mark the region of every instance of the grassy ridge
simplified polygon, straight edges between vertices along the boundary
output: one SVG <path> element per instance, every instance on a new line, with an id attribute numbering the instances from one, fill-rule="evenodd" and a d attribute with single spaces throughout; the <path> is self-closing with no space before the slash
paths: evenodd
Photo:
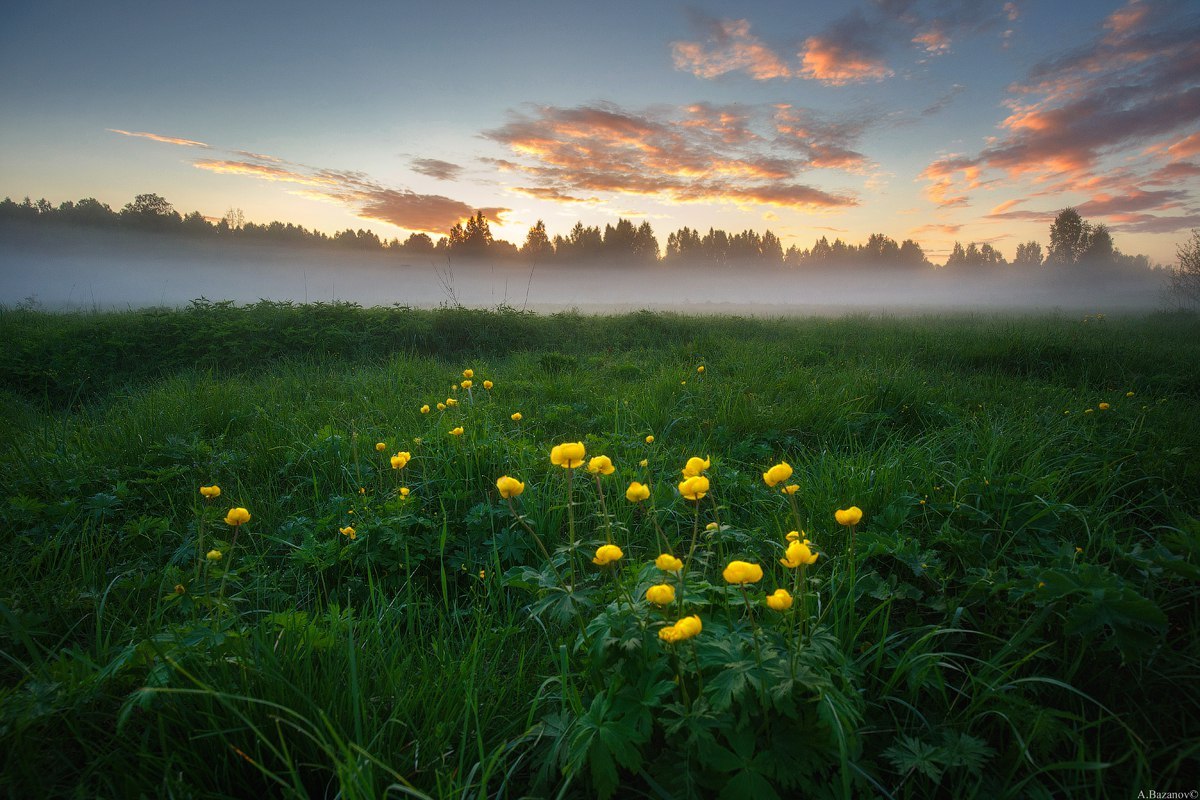
<path id="1" fill-rule="evenodd" d="M 1194 414 L 1200 326 L 1194 318 L 1104 319 L 741 320 L 642 314 L 607 317 L 318 306 L 199 304 L 186 311 L 64 317 L 12 311 L 1 314 L 0 389 L 8 394 L 0 506 L 5 533 L 0 602 L 2 785 L 26 796 L 56 775 L 50 794 L 218 796 L 251 792 L 374 797 L 407 785 L 432 795 L 544 793 L 566 781 L 579 793 L 627 792 L 822 791 L 835 796 L 1126 794 L 1131 786 L 1164 786 L 1198 770 L 1197 580 L 1200 575 L 1200 431 Z M 744 612 L 720 580 L 721 566 L 735 556 L 764 564 L 763 590 L 794 584 L 778 560 L 785 532 L 798 526 L 785 500 L 762 485 L 761 473 L 782 458 L 796 470 L 798 521 L 823 556 L 810 571 L 815 628 L 799 654 L 773 616 Z M 658 527 L 684 550 L 696 519 L 722 523 L 704 538 L 688 589 L 705 623 L 692 675 L 653 638 L 627 638 L 662 624 L 642 600 L 660 544 L 651 513 L 621 496 L 631 479 L 650 483 Z M 618 464 L 601 497 L 582 471 L 572 492 L 579 547 L 572 547 L 562 472 L 547 461 L 550 445 L 577 439 Z M 508 473 L 527 482 L 519 505 L 561 571 L 581 571 L 576 614 L 532 540 L 496 494 L 494 479 Z M 687 456 L 712 454 L 712 495 L 697 507 L 673 490 Z M 809 684 L 771 695 L 770 664 L 776 638 L 783 658 L 808 658 Z M 853 503 L 866 511 L 854 560 L 831 513 Z M 589 564 L 610 526 L 628 562 L 618 573 Z M 705 710 L 675 694 L 727 679 L 745 678 Z M 235 546 L 220 517 L 233 504 L 254 515 Z M 691 731 L 711 724 L 711 740 L 682 743 L 673 714 Z M 477 373 L 471 393 L 450 391 L 465 366 Z M 219 503 L 204 503 L 196 487 L 216 482 L 224 490 Z M 386 456 L 411 450 L 413 462 L 394 472 Z M 451 395 L 461 403 L 443 412 L 418 410 Z M 228 555 L 217 563 L 202 558 L 212 546 Z M 625 706 L 653 709 L 649 721 Z"/>

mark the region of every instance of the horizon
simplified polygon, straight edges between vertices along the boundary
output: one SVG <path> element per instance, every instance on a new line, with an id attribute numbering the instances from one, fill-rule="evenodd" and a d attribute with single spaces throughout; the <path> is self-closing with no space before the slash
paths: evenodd
<path id="1" fill-rule="evenodd" d="M 563 8 L 546 4 L 449 12 L 418 7 L 345 9 L 268 4 L 240 10 L 234 26 L 223 8 L 168 9 L 135 3 L 76 10 L 68 19 L 32 4 L 8 11 L 3 41 L 5 122 L 0 127 L 0 195 L 98 200 L 116 208 L 138 193 L 154 193 L 214 220 L 236 207 L 257 225 L 277 220 L 327 232 L 362 228 L 386 240 L 424 231 L 436 238 L 475 212 L 486 213 L 495 235 L 519 246 L 539 218 L 553 236 L 577 221 L 602 228 L 620 218 L 650 222 L 662 245 L 674 229 L 772 230 L 787 247 L 806 248 L 823 236 L 855 244 L 875 232 L 920 243 L 930 261 L 944 262 L 955 241 L 994 245 L 1009 261 L 1023 241 L 1043 241 L 1057 211 L 1069 206 L 1110 229 L 1120 250 L 1171 264 L 1178 244 L 1200 223 L 1196 155 L 1200 153 L 1200 11 L 1175 0 L 1037 5 L 1029 2 L 953 3 L 879 1 L 832 8 L 816 4 L 739 3 L 736 16 L 718 4 Z"/>

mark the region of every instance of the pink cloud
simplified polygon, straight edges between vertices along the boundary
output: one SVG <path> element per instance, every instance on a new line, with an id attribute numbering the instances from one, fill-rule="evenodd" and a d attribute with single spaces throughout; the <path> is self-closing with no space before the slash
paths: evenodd
<path id="1" fill-rule="evenodd" d="M 750 33 L 750 24 L 746 19 L 713 21 L 708 39 L 704 42 L 677 41 L 671 44 L 674 65 L 679 70 L 691 72 L 698 77 L 713 78 L 733 71 L 743 71 L 754 80 L 767 80 L 791 77 L 792 72 L 783 59 L 770 48 Z"/>

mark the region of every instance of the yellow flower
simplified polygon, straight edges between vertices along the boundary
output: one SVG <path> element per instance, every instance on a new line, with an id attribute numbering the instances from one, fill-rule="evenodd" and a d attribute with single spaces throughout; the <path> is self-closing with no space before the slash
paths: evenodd
<path id="1" fill-rule="evenodd" d="M 847 526 L 856 526 L 860 521 L 863 514 L 862 510 L 855 506 L 851 506 L 849 509 L 839 510 L 835 511 L 835 519 L 840 525 Z"/>
<path id="2" fill-rule="evenodd" d="M 384 442 L 377 442 L 375 446 L 376 451 L 381 452 L 387 450 L 387 444 Z"/>
<path id="3" fill-rule="evenodd" d="M 455 436 L 459 436 L 463 435 L 464 431 L 463 427 L 459 426 L 454 428 L 449 431 L 449 435 Z"/>
<path id="4" fill-rule="evenodd" d="M 210 486 L 201 486 L 199 490 L 200 494 L 206 498 L 212 499 L 220 496 L 221 491 L 219 486 L 214 484 Z"/>
<path id="5" fill-rule="evenodd" d="M 407 487 L 401 487 L 399 491 L 401 498 L 406 498 L 410 496 L 411 490 Z"/>
<path id="6" fill-rule="evenodd" d="M 341 535 L 347 536 L 350 540 L 355 540 L 357 535 L 355 529 L 351 526 L 343 527 L 338 529 Z"/>
<path id="7" fill-rule="evenodd" d="M 1102 402 L 1097 406 L 1101 410 L 1107 410 L 1111 408 L 1110 404 L 1106 402 Z"/>
<path id="8" fill-rule="evenodd" d="M 676 557 L 670 554 L 664 553 L 656 558 L 655 564 L 658 569 L 669 572 L 676 572 L 682 569 L 683 565 L 682 561 Z"/>
<path id="9" fill-rule="evenodd" d="M 679 642 L 681 638 L 677 629 L 673 624 L 660 629 L 658 633 L 660 639 L 669 643 Z"/>
<path id="10" fill-rule="evenodd" d="M 469 389 L 473 386 L 473 382 L 470 380 L 463 380 L 461 383 L 461 387 L 464 389 Z"/>
<path id="11" fill-rule="evenodd" d="M 649 435 L 645 437 L 645 441 L 647 444 L 651 444 L 655 441 L 655 437 L 653 435 Z"/>
<path id="12" fill-rule="evenodd" d="M 174 588 L 175 595 L 182 595 L 186 593 L 186 589 L 183 584 L 176 584 Z"/>
<path id="13" fill-rule="evenodd" d="M 241 507 L 237 507 L 230 510 L 224 519 L 226 524 L 237 527 L 249 521 L 251 516 L 247 509 Z"/>
<path id="14" fill-rule="evenodd" d="M 705 527 L 706 531 L 711 530 L 717 530 L 720 526 L 716 521 L 707 523 Z"/>
<path id="15" fill-rule="evenodd" d="M 365 495 L 366 493 L 365 487 L 360 487 L 359 490 L 359 494 L 361 495 Z"/>
<path id="16" fill-rule="evenodd" d="M 586 452 L 586 448 L 582 442 L 557 444 L 552 449 L 550 457 L 552 464 L 560 466 L 565 469 L 576 468 L 582 465 Z"/>
<path id="17" fill-rule="evenodd" d="M 459 387 L 457 383 L 453 384 L 450 387 L 453 392 L 457 392 Z"/>
<path id="18" fill-rule="evenodd" d="M 666 606 L 675 601 L 675 590 L 673 586 L 669 584 L 658 584 L 652 586 L 647 589 L 645 597 L 651 603 L 661 606 Z"/>
<path id="19" fill-rule="evenodd" d="M 790 531 L 785 537 L 788 542 L 803 541 L 807 542 L 808 541 L 804 536 L 804 531 Z"/>
<path id="20" fill-rule="evenodd" d="M 728 566 L 723 570 L 723 577 L 728 583 L 737 584 L 756 583 L 762 579 L 763 573 L 761 566 L 747 562 L 735 560 L 730 562 Z"/>
<path id="21" fill-rule="evenodd" d="M 598 565 L 603 566 L 616 561 L 623 557 L 623 552 L 618 546 L 611 544 L 607 544 L 599 547 L 592 562 Z"/>
<path id="22" fill-rule="evenodd" d="M 650 495 L 650 491 L 648 486 L 635 481 L 628 486 L 625 496 L 629 502 L 636 503 L 648 499 Z"/>
<path id="23" fill-rule="evenodd" d="M 485 390 L 491 390 L 494 386 L 493 382 L 489 380 L 485 380 L 482 385 Z"/>
<path id="24" fill-rule="evenodd" d="M 448 407 L 452 407 L 457 405 L 458 403 L 457 399 L 453 398 L 447 398 L 445 403 Z"/>
<path id="25" fill-rule="evenodd" d="M 788 495 L 793 495 L 798 491 L 800 487 L 796 484 L 791 484 L 782 488 L 781 492 Z"/>
<path id="26" fill-rule="evenodd" d="M 704 365 L 699 365 L 697 368 L 697 373 L 702 374 L 706 371 Z"/>
<path id="27" fill-rule="evenodd" d="M 682 496 L 686 499 L 696 501 L 701 500 L 709 490 L 710 484 L 707 477 L 700 475 L 689 477 L 677 485 Z"/>
<path id="28" fill-rule="evenodd" d="M 447 406 L 443 403 L 439 402 L 436 407 L 439 411 L 443 411 L 445 410 Z"/>
<path id="29" fill-rule="evenodd" d="M 464 378 L 470 379 L 474 377 L 474 373 L 473 370 L 468 368 L 464 370 L 462 374 Z"/>
<path id="30" fill-rule="evenodd" d="M 516 479 L 506 475 L 499 478 L 496 482 L 497 488 L 502 498 L 507 499 L 518 496 L 524 491 L 525 484 Z"/>
<path id="31" fill-rule="evenodd" d="M 1127 398 L 1136 396 L 1134 391 L 1127 391 L 1125 395 Z"/>
<path id="32" fill-rule="evenodd" d="M 686 477 L 694 477 L 699 475 L 705 471 L 712 465 L 708 458 L 702 459 L 698 457 L 690 457 L 681 473 Z"/>
<path id="33" fill-rule="evenodd" d="M 393 469 L 403 469 L 411 459 L 411 453 L 402 450 L 390 458 L 390 462 Z"/>
<path id="34" fill-rule="evenodd" d="M 608 475 L 613 473 L 615 469 L 610 458 L 605 455 L 600 455 L 592 458 L 589 462 L 587 468 L 590 473 Z"/>
<path id="35" fill-rule="evenodd" d="M 701 632 L 702 628 L 702 624 L 698 615 L 692 615 L 681 619 L 674 626 L 681 635 L 682 639 L 692 638 Z"/>
<path id="36" fill-rule="evenodd" d="M 774 488 L 777 484 L 785 482 L 793 474 L 793 470 L 791 466 L 785 462 L 781 462 L 771 467 L 768 471 L 763 473 L 763 479 L 767 486 Z"/>
<path id="37" fill-rule="evenodd" d="M 1094 413 L 1094 409 L 1088 408 L 1089 409 L 1085 409 L 1083 413 L 1085 414 L 1089 414 Z"/>
<path id="38" fill-rule="evenodd" d="M 648 466 L 648 459 L 643 459 L 639 462 L 639 466 L 644 468 Z"/>
<path id="39" fill-rule="evenodd" d="M 430 407 L 427 403 L 420 408 L 420 414 L 428 414 L 430 411 Z"/>
<path id="40" fill-rule="evenodd" d="M 222 551 L 215 549 L 209 551 L 206 555 L 206 559 L 211 562 L 215 562 L 221 560 L 223 557 Z"/>
<path id="41" fill-rule="evenodd" d="M 780 563 L 789 568 L 796 568 L 802 565 L 809 565 L 817 562 L 818 554 L 812 552 L 807 543 L 800 541 L 792 541 L 787 547 L 784 558 L 780 559 Z"/>
<path id="42" fill-rule="evenodd" d="M 511 421 L 518 422 L 524 417 L 520 412 L 514 412 L 510 417 Z"/>
<path id="43" fill-rule="evenodd" d="M 793 604 L 793 598 L 786 589 L 780 588 L 766 598 L 767 605 L 773 610 L 782 612 L 791 608 Z"/>

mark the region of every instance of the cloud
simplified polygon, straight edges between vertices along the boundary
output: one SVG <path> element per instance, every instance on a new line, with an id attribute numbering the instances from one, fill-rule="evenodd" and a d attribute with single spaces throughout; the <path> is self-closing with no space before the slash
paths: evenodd
<path id="1" fill-rule="evenodd" d="M 294 183 L 309 186 L 335 186 L 339 183 L 334 179 L 312 174 L 307 174 L 280 167 L 242 161 L 217 159 L 201 159 L 193 162 L 194 167 L 214 173 L 249 176 L 269 181 Z"/>
<path id="2" fill-rule="evenodd" d="M 147 132 L 135 132 L 118 129 L 107 129 L 108 131 L 126 136 L 142 138 L 158 142 L 171 144 L 181 146 L 201 148 L 210 148 L 210 145 L 198 141 L 161 135 Z"/>
<path id="3" fill-rule="evenodd" d="M 410 168 L 416 172 L 436 179 L 453 181 L 458 179 L 464 170 L 462 166 L 438 159 L 422 158 L 414 158 L 410 163 Z"/>
<path id="4" fill-rule="evenodd" d="M 921 48 L 930 56 L 937 56 L 944 55 L 950 51 L 951 41 L 949 36 L 937 26 L 912 37 L 912 43 Z"/>
<path id="5" fill-rule="evenodd" d="M 1117 176 L 1127 197 L 1142 202 L 1167 199 L 1165 194 L 1138 190 L 1138 179 L 1148 179 L 1161 165 L 1161 158 L 1179 159 L 1200 148 L 1200 81 L 1200 50 L 1193 44 L 1200 36 L 1200 14 L 1177 14 L 1178 6 L 1164 2 L 1133 2 L 1110 15 L 1099 32 L 1084 46 L 1046 60 L 1031 69 L 1026 80 L 1010 87 L 1009 113 L 999 124 L 1000 133 L 973 156 L 948 156 L 931 163 L 922 173 L 930 200 L 966 198 L 968 192 L 989 182 L 980 176 L 991 174 L 1009 182 L 1031 181 L 1050 185 L 1043 193 L 1104 191 L 1104 183 L 1098 180 L 1108 158 L 1149 143 L 1147 160 L 1126 164 Z M 1091 207 L 1096 214 L 1116 213 L 1113 199 L 1097 194 Z M 1159 171 L 1154 180 L 1169 180 L 1170 173 Z M 1180 169 L 1175 174 L 1182 181 L 1187 170 Z M 1184 199 L 1172 196 L 1175 205 Z"/>
<path id="6" fill-rule="evenodd" d="M 963 224 L 951 223 L 930 223 L 913 228 L 908 232 L 910 237 L 913 237 L 928 233 L 933 233 L 947 235 L 953 235 L 959 232 L 964 226 Z"/>
<path id="7" fill-rule="evenodd" d="M 855 198 L 844 192 L 832 192 L 797 181 L 800 172 L 822 166 L 856 166 L 866 161 L 860 154 L 838 144 L 835 133 L 842 132 L 845 144 L 853 144 L 865 125 L 832 121 L 810 111 L 786 106 L 716 106 L 707 104 L 634 112 L 607 103 L 569 108 L 542 106 L 529 113 L 512 113 L 509 123 L 481 135 L 509 148 L 514 159 L 496 163 L 530 177 L 549 197 L 558 192 L 573 201 L 581 194 L 607 192 L 655 198 L 673 203 L 727 203 L 829 210 L 858 204 Z"/>
<path id="8" fill-rule="evenodd" d="M 885 38 L 883 29 L 870 24 L 861 12 L 856 10 L 836 21 L 824 33 L 806 38 L 801 51 L 801 76 L 829 85 L 839 86 L 851 83 L 882 80 L 895 74 L 884 60 Z"/>
<path id="9" fill-rule="evenodd" d="M 540 199 L 566 203 L 597 203 L 601 201 L 596 197 L 581 198 L 573 196 L 557 187 L 513 187 L 511 191 Z"/>
<path id="10" fill-rule="evenodd" d="M 676 69 L 691 72 L 698 77 L 711 79 L 730 72 L 743 71 L 754 80 L 767 80 L 792 77 L 793 72 L 781 57 L 751 33 L 749 20 L 707 20 L 708 36 L 704 42 L 675 41 L 671 44 L 672 56 Z"/>
<path id="11" fill-rule="evenodd" d="M 920 114 L 923 116 L 931 116 L 939 113 L 950 105 L 954 99 L 966 88 L 964 85 L 956 83 L 933 103 L 921 110 Z"/>

